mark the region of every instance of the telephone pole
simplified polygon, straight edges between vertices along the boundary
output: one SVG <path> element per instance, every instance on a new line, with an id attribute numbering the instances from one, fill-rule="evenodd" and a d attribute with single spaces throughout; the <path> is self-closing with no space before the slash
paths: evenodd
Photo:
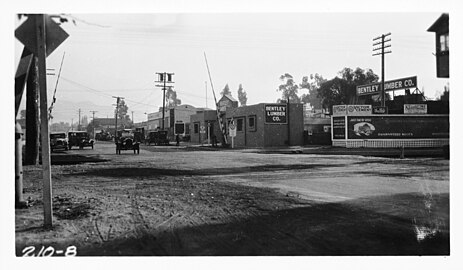
<path id="1" fill-rule="evenodd" d="M 78 114 L 79 112 L 78 127 L 78 131 L 82 130 L 81 129 L 81 110 L 79 107 Z"/>
<path id="2" fill-rule="evenodd" d="M 94 141 L 95 139 L 95 119 L 94 121 L 95 117 L 95 113 L 98 111 L 90 111 L 92 114 L 92 120 L 93 136 Z"/>
<path id="3" fill-rule="evenodd" d="M 134 118 L 134 111 L 131 111 L 132 117 L 132 125 L 134 126 L 135 125 Z"/>
<path id="4" fill-rule="evenodd" d="M 118 136 L 117 129 L 117 123 L 118 113 L 119 103 L 121 99 L 125 99 L 123 98 L 125 97 L 113 96 L 114 99 L 115 97 L 117 101 L 116 103 L 115 120 L 115 140 L 117 143 L 117 134 Z"/>
<path id="5" fill-rule="evenodd" d="M 161 85 L 155 85 L 158 87 L 162 87 L 163 93 L 163 99 L 162 118 L 162 130 L 164 130 L 165 120 L 164 122 L 165 116 L 165 99 L 166 101 L 165 92 L 167 88 L 167 87 L 171 88 L 174 86 L 167 86 L 167 83 L 174 83 L 172 80 L 172 75 L 173 77 L 174 73 L 168 73 L 165 72 L 161 73 L 156 73 L 158 76 L 158 81 L 155 82 L 160 83 L 164 83 Z"/>
<path id="6" fill-rule="evenodd" d="M 385 91 L 384 86 L 385 78 L 384 73 L 385 75 L 384 60 L 384 55 L 388 53 L 391 53 L 391 51 L 385 51 L 385 48 L 391 47 L 391 45 L 390 44 L 386 44 L 386 42 L 390 42 L 391 40 L 390 38 L 386 39 L 386 37 L 391 35 L 391 33 L 386 33 L 388 34 L 382 34 L 382 35 L 375 38 L 373 40 L 375 43 L 372 45 L 375 46 L 380 45 L 380 47 L 373 48 L 373 52 L 377 52 L 372 55 L 372 56 L 381 55 L 381 67 L 382 65 L 381 72 L 381 106 L 385 108 Z"/>

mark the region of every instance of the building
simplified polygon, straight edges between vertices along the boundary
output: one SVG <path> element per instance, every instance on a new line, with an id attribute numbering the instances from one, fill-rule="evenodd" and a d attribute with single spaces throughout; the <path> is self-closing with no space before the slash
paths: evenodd
<path id="1" fill-rule="evenodd" d="M 190 137 L 191 142 L 200 144 L 207 143 L 212 143 L 214 139 L 218 142 L 222 142 L 222 134 L 219 125 L 217 121 L 217 110 L 200 110 L 195 114 L 190 116 Z"/>
<path id="2" fill-rule="evenodd" d="M 236 128 L 236 135 L 233 140 L 234 147 L 267 147 L 290 146 L 303 145 L 304 124 L 303 119 L 303 104 L 295 103 L 279 103 L 271 104 L 261 103 L 259 104 L 239 107 L 235 108 L 231 107 L 227 108 L 225 116 L 228 131 L 231 124 Z M 231 141 L 230 135 L 228 136 L 229 144 Z"/>
<path id="3" fill-rule="evenodd" d="M 440 78 L 449 78 L 449 13 L 443 13 L 433 24 L 427 31 L 430 32 L 435 32 L 435 44 L 436 52 L 435 50 L 437 77 Z"/>
<path id="4" fill-rule="evenodd" d="M 165 108 L 164 115 L 164 129 L 168 131 L 168 136 L 173 139 L 176 133 L 175 128 L 177 124 L 183 123 L 185 128 L 184 127 L 184 132 L 181 132 L 182 136 L 187 136 L 190 132 L 190 116 L 195 114 L 199 110 L 204 110 L 201 108 L 197 108 L 191 105 L 180 105 L 170 108 Z M 162 111 L 148 114 L 148 118 L 147 120 L 146 127 L 148 131 L 152 131 L 163 128 L 163 120 L 162 115 L 163 115 Z"/>
<path id="5" fill-rule="evenodd" d="M 220 114 L 221 113 L 224 114 L 228 108 L 236 108 L 240 105 L 238 105 L 238 101 L 235 99 L 230 95 L 223 95 L 221 99 L 218 101 Z"/>

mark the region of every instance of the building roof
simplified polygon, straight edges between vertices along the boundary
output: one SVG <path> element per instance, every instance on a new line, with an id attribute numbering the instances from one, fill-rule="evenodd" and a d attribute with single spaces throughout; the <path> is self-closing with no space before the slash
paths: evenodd
<path id="1" fill-rule="evenodd" d="M 449 14 L 447 13 L 443 13 L 433 24 L 427 31 L 430 32 L 438 32 L 441 28 L 445 27 L 448 31 L 449 18 Z"/>
<path id="2" fill-rule="evenodd" d="M 227 94 L 222 96 L 225 97 L 234 102 L 237 102 L 237 100 L 230 95 Z"/>

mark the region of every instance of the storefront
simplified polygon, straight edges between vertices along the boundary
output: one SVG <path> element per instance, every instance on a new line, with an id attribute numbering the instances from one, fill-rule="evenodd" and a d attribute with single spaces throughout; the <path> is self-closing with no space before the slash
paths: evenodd
<path id="1" fill-rule="evenodd" d="M 260 104 L 252 105 L 235 108 L 227 108 L 225 116 L 228 131 L 229 124 L 233 121 L 236 131 L 236 136 L 233 138 L 235 147 L 270 147 L 303 145 L 303 139 L 304 128 L 303 117 L 303 104 L 294 104 L 278 103 L 266 104 L 262 103 Z M 232 139 L 228 136 L 229 143 Z"/>

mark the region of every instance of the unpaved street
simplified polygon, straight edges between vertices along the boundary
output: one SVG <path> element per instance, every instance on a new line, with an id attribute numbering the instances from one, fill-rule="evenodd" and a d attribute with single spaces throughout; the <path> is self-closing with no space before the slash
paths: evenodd
<path id="1" fill-rule="evenodd" d="M 396 159 L 342 155 L 265 154 L 255 150 L 222 150 L 194 147 L 156 146 L 143 146 L 138 156 L 129 151 L 116 156 L 114 144 L 99 142 L 94 149 L 77 150 L 54 154 L 52 167 L 55 227 L 51 230 L 42 229 L 43 219 L 41 200 L 41 167 L 29 166 L 24 167 L 25 198 L 29 200 L 31 207 L 16 211 L 16 255 L 24 256 L 24 248 L 34 246 L 34 251 L 27 255 L 36 255 L 43 245 L 60 251 L 75 245 L 78 255 L 311 255 L 334 255 L 449 254 L 449 161 L 441 158 Z M 75 161 L 92 161 L 80 163 Z"/>

